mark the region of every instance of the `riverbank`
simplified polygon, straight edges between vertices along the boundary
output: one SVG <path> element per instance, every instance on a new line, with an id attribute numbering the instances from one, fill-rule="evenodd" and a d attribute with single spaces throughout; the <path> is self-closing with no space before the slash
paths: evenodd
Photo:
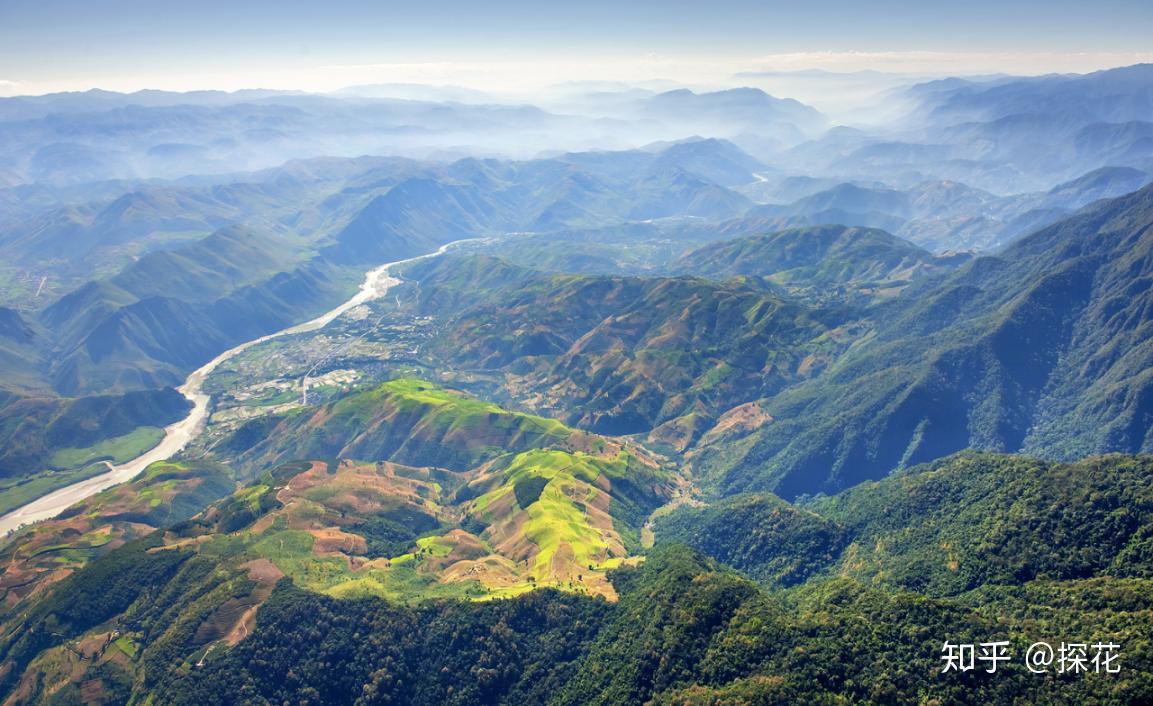
<path id="1" fill-rule="evenodd" d="M 108 472 L 87 478 L 53 491 L 0 517 L 0 539 L 23 526 L 55 517 L 68 507 L 106 489 L 133 479 L 152 463 L 169 459 L 181 451 L 202 429 L 210 408 L 211 397 L 202 390 L 205 380 L 221 364 L 251 347 L 275 338 L 319 330 L 349 310 L 382 296 L 401 281 L 388 273 L 391 268 L 442 254 L 467 239 L 446 244 L 434 252 L 381 265 L 368 272 L 357 293 L 338 306 L 311 320 L 245 342 L 223 352 L 190 374 L 177 390 L 193 404 L 186 418 L 164 428 L 164 438 L 152 449 L 124 463 L 112 466 Z"/>

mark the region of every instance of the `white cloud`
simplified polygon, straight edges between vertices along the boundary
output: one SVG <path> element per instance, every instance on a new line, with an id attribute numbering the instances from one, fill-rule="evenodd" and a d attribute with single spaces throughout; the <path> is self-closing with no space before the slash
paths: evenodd
<path id="1" fill-rule="evenodd" d="M 0 79 L 0 96 L 9 96 L 18 95 L 20 84 L 15 81 Z"/>

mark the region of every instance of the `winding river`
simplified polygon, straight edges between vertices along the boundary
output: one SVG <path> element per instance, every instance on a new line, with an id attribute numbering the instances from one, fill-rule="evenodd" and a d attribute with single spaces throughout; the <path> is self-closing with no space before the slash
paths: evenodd
<path id="1" fill-rule="evenodd" d="M 363 283 L 355 295 L 337 307 L 311 320 L 240 344 L 222 353 L 190 374 L 178 389 L 193 405 L 187 416 L 165 428 L 165 435 L 158 445 L 130 461 L 117 465 L 109 465 L 109 471 L 53 491 L 0 517 L 0 541 L 10 531 L 23 525 L 55 517 L 68 507 L 106 489 L 135 478 L 150 464 L 171 458 L 185 447 L 201 430 L 208 415 L 210 396 L 201 390 L 205 380 L 218 366 L 251 347 L 278 337 L 318 330 L 352 308 L 382 296 L 401 281 L 389 273 L 392 267 L 437 256 L 467 239 L 443 245 L 435 252 L 382 265 L 368 272 Z"/>

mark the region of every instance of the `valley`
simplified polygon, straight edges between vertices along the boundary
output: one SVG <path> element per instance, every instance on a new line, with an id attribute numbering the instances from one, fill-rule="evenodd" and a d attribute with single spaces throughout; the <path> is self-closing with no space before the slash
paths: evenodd
<path id="1" fill-rule="evenodd" d="M 53 491 L 0 517 L 0 532 L 6 535 L 26 524 L 53 517 L 72 505 L 105 489 L 132 479 L 153 463 L 169 459 L 192 441 L 201 429 L 208 415 L 211 396 L 202 391 L 205 380 L 217 367 L 251 347 L 277 338 L 319 330 L 353 308 L 385 295 L 398 281 L 388 273 L 392 267 L 426 257 L 440 255 L 451 247 L 445 245 L 431 255 L 412 258 L 382 265 L 368 272 L 358 292 L 346 302 L 316 318 L 241 344 L 226 351 L 193 372 L 177 390 L 193 405 L 185 418 L 165 428 L 160 442 L 137 457 L 109 467 L 108 472 L 78 482 Z"/>

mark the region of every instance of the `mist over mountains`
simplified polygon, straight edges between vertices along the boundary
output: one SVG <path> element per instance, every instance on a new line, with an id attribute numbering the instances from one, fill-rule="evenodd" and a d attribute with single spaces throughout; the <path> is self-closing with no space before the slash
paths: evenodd
<path id="1" fill-rule="evenodd" d="M 1140 132 L 1150 84 L 1148 67 L 1137 66 L 1078 77 L 951 79 L 898 88 L 917 108 L 881 131 L 835 126 L 811 107 L 752 88 L 707 91 L 585 84 L 564 87 L 569 115 L 446 87 L 364 86 L 325 95 L 289 91 L 82 93 L 0 99 L 0 118 L 15 138 L 6 144 L 7 186 L 0 191 L 0 240 L 6 255 L 0 304 L 6 307 L 4 388 L 13 401 L 166 390 L 224 349 L 319 313 L 348 295 L 364 268 L 425 253 L 453 240 L 533 233 L 533 258 L 507 251 L 522 266 L 565 270 L 551 240 L 573 244 L 564 257 L 569 269 L 627 273 L 681 272 L 714 278 L 757 275 L 774 293 L 829 302 L 821 287 L 836 286 L 841 298 L 860 306 L 925 275 L 964 261 L 953 253 L 990 252 L 1096 201 L 1134 191 L 1152 179 Z M 689 250 L 714 240 L 832 224 L 852 226 L 843 249 L 818 249 L 804 268 L 770 266 L 775 243 L 764 256 L 742 249 L 744 265 L 691 265 Z M 1078 149 L 1090 135 L 1134 136 L 1128 147 L 1086 150 L 1084 160 L 1063 154 L 1061 170 L 1039 169 L 1031 142 L 1013 142 L 1004 124 L 1041 120 L 1049 149 Z M 680 416 L 654 398 L 647 412 L 605 406 L 606 421 L 622 414 L 636 422 L 587 422 L 600 429 L 647 431 Z M 707 419 L 756 397 L 712 398 Z M 537 137 L 548 143 L 547 153 L 520 159 Z M 825 280 L 830 261 L 848 261 L 844 273 Z M 381 150 L 408 156 L 339 156 Z M 597 150 L 563 151 L 576 144 L 602 146 Z M 577 423 L 557 401 L 556 414 Z M 887 256 L 861 247 L 894 248 Z M 963 165 L 967 184 L 950 165 Z"/>
<path id="2" fill-rule="evenodd" d="M 1151 462 L 1153 450 L 1153 65 L 1139 65 L 1081 75 L 938 77 L 900 75 L 747 73 L 722 86 L 589 81 L 556 85 L 533 99 L 449 85 L 364 84 L 337 91 L 94 91 L 0 98 L 0 505 L 6 526 L 0 549 L 0 695 L 12 703 L 368 702 L 437 703 L 1144 703 L 1153 698 Z M 1128 681 L 1041 679 L 1011 668 L 1001 681 L 938 677 L 941 639 L 1002 637 L 1022 648 L 1059 630 L 1125 643 Z M 142 456 L 194 408 L 204 413 L 185 446 L 123 484 L 81 494 L 84 483 Z M 810 104 L 752 86 L 809 80 L 862 105 L 827 116 Z M 61 489 L 77 496 L 25 527 L 9 513 Z M 187 387 L 190 374 L 225 353 L 220 364 Z M 297 327 L 349 301 L 322 326 Z"/>

